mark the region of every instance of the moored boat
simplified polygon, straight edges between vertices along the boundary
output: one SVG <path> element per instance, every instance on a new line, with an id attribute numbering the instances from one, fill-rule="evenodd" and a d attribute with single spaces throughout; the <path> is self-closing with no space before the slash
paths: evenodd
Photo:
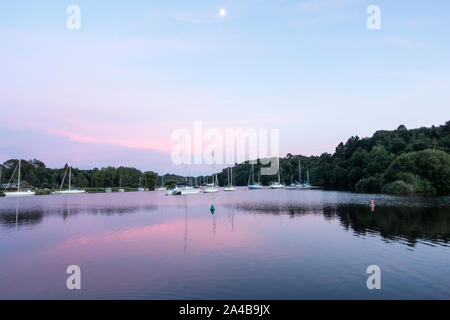
<path id="1" fill-rule="evenodd" d="M 29 196 L 33 196 L 35 195 L 35 191 L 29 190 L 20 191 L 20 184 L 21 164 L 21 160 L 19 159 L 18 163 L 15 169 L 14 170 L 10 180 L 10 182 L 13 176 L 18 166 L 18 176 L 17 191 L 5 192 L 4 193 L 5 197 L 14 197 Z"/>

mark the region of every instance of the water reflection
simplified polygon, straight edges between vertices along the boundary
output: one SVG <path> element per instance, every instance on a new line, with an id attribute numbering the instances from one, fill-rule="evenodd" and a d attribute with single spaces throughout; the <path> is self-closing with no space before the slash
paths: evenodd
<path id="1" fill-rule="evenodd" d="M 330 211 L 339 218 L 341 224 L 346 228 L 351 228 L 356 234 L 363 235 L 369 232 L 380 234 L 384 238 L 393 241 L 400 239 L 405 239 L 410 246 L 415 246 L 419 240 L 423 240 L 434 243 L 448 244 L 450 236 L 450 213 L 448 208 L 386 207 L 377 207 L 375 212 L 367 212 L 359 206 L 338 206 Z"/>
<path id="2" fill-rule="evenodd" d="M 85 213 L 95 215 L 123 215 L 133 213 L 139 210 L 145 210 L 150 211 L 155 210 L 159 207 L 155 205 L 134 206 L 130 205 L 119 207 L 107 207 L 109 206 L 99 207 L 80 206 L 76 204 L 72 206 L 69 199 L 66 200 L 64 205 L 53 208 L 44 208 L 40 206 L 31 206 L 22 207 L 19 198 L 16 202 L 15 208 L 0 208 L 0 226 L 7 229 L 16 228 L 17 231 L 21 227 L 29 227 L 36 226 L 44 222 L 44 216 L 61 216 L 63 220 L 66 220 L 73 216 Z"/>
<path id="3" fill-rule="evenodd" d="M 88 277 L 88 285 L 76 298 L 176 298 L 264 299 L 293 298 L 373 298 L 365 286 L 365 270 L 369 264 L 378 263 L 382 268 L 387 285 L 379 297 L 386 298 L 449 297 L 448 242 L 450 234 L 449 199 L 401 198 L 318 191 L 308 192 L 274 192 L 264 190 L 253 192 L 241 191 L 230 194 L 193 195 L 188 197 L 168 197 L 156 192 L 123 194 L 94 194 L 69 197 L 36 197 L 32 199 L 0 199 L 0 298 L 73 298 L 75 293 L 67 291 L 63 279 L 68 264 L 78 263 Z M 370 201 L 374 197 L 376 209 L 371 212 Z"/>
<path id="4" fill-rule="evenodd" d="M 397 241 L 404 240 L 411 246 L 415 246 L 420 240 L 447 246 L 450 236 L 450 213 L 447 196 L 440 201 L 436 198 L 402 198 L 382 197 L 378 196 L 376 209 L 368 202 L 360 204 L 368 200 L 370 196 L 341 193 L 338 198 L 335 193 L 319 192 L 320 197 L 304 198 L 303 201 L 279 198 L 272 199 L 264 196 L 256 201 L 250 201 L 247 195 L 232 198 L 218 197 L 213 199 L 226 210 L 232 231 L 235 226 L 235 213 L 244 214 L 262 214 L 279 215 L 282 224 L 281 216 L 286 215 L 292 218 L 308 215 L 319 215 L 326 221 L 332 221 L 337 220 L 345 230 L 352 230 L 356 235 L 377 234 L 390 241 Z M 0 209 L 0 227 L 8 230 L 35 227 L 43 223 L 46 217 L 61 216 L 64 221 L 81 214 L 100 215 L 126 215 L 135 213 L 140 210 L 150 212 L 159 209 L 175 212 L 179 206 L 184 206 L 184 252 L 188 251 L 189 221 L 190 210 L 195 210 L 201 205 L 209 204 L 210 198 L 190 198 L 186 197 L 176 198 L 162 198 L 149 193 L 145 201 L 136 201 L 136 195 L 130 195 L 124 202 L 110 197 L 107 201 L 96 195 L 90 195 L 91 198 L 64 197 L 42 198 L 46 201 L 30 201 L 22 203 L 20 199 L 16 199 Z M 211 232 L 214 237 L 217 231 L 217 214 L 212 211 L 209 215 L 211 220 Z M 350 203 L 344 203 L 343 199 Z"/>
<path id="5" fill-rule="evenodd" d="M 379 206 L 375 207 L 368 205 L 343 204 L 322 206 L 322 205 L 313 206 L 305 204 L 257 203 L 259 204 L 248 204 L 232 205 L 232 207 L 240 211 L 252 212 L 257 214 L 286 215 L 292 218 L 304 215 L 322 215 L 325 220 L 331 221 L 337 219 L 346 230 L 352 230 L 356 235 L 378 234 L 387 240 L 394 241 L 405 240 L 409 246 L 415 246 L 418 242 L 422 240 L 436 244 L 447 245 L 450 238 L 450 211 L 448 207 L 429 207 Z"/>

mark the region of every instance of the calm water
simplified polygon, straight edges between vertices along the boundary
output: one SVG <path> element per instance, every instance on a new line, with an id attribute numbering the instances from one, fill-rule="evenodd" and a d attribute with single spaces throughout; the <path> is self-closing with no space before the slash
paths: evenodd
<path id="1" fill-rule="evenodd" d="M 365 195 L 315 190 L 240 190 L 236 192 L 185 196 L 165 196 L 163 192 L 89 194 L 79 195 L 41 196 L 20 199 L 0 198 L 0 299 L 8 298 L 167 299 L 288 299 L 332 298 L 345 299 L 450 298 L 450 198 L 395 197 L 380 195 Z M 82 273 L 82 290 L 66 290 L 66 267 L 73 264 L 79 265 Z M 374 264 L 381 268 L 381 290 L 368 290 L 366 286 L 366 267 Z M 376 207 L 373 213 L 368 205 L 371 199 L 375 199 Z M 209 211 L 212 203 L 217 208 L 213 216 Z"/>

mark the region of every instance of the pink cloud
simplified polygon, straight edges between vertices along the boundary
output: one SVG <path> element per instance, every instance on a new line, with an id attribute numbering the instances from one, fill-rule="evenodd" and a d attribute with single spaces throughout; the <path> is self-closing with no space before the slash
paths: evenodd
<path id="1" fill-rule="evenodd" d="M 145 150 L 149 150 L 160 151 L 166 153 L 170 152 L 171 148 L 171 145 L 165 141 L 150 140 L 130 139 L 106 138 L 95 138 L 90 136 L 74 133 L 67 131 L 55 129 L 48 129 L 46 133 L 60 136 L 65 137 L 73 141 L 85 143 L 106 144 L 136 149 Z"/>

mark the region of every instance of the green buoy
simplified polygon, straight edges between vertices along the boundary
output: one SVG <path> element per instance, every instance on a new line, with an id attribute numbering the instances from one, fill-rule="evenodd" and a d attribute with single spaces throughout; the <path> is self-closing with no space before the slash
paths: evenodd
<path id="1" fill-rule="evenodd" d="M 214 205 L 211 205 L 210 210 L 211 214 L 214 214 L 215 210 L 215 209 Z"/>

